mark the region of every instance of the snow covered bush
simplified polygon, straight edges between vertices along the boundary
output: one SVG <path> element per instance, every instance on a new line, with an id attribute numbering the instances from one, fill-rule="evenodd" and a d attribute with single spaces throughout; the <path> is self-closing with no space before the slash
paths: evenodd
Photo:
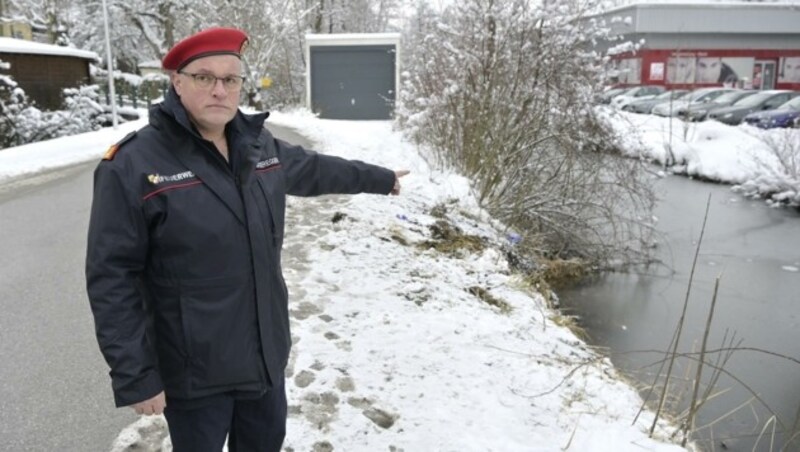
<path id="1" fill-rule="evenodd" d="M 61 127 L 58 132 L 57 136 L 73 135 L 89 131 L 98 130 L 106 120 L 104 107 L 100 103 L 100 90 L 98 85 L 90 85 L 77 88 L 69 88 L 64 90 L 65 101 L 64 102 L 65 109 L 55 113 L 60 115 L 63 122 Z"/>
<path id="2" fill-rule="evenodd" d="M 165 96 L 169 83 L 169 76 L 164 73 L 152 73 L 141 75 L 115 70 L 114 75 L 114 88 L 117 105 L 122 106 L 131 106 L 135 108 L 144 108 L 148 106 L 155 100 Z M 92 81 L 99 86 L 99 99 L 105 104 L 110 104 L 110 98 L 108 80 L 108 70 L 91 64 L 90 71 Z"/>
<path id="3" fill-rule="evenodd" d="M 734 190 L 753 197 L 764 197 L 777 204 L 797 207 L 800 206 L 800 129 L 775 129 L 766 131 L 754 130 L 751 132 L 759 137 L 766 146 L 768 156 L 764 158 L 756 158 L 757 176 L 739 185 L 734 186 Z"/>
<path id="4" fill-rule="evenodd" d="M 25 107 L 16 118 L 17 140 L 13 145 L 18 145 L 91 131 L 100 129 L 105 121 L 103 108 L 98 104 L 99 91 L 97 85 L 77 88 L 69 88 L 64 90 L 64 109 L 55 111 L 44 111 L 32 106 Z"/>
<path id="5" fill-rule="evenodd" d="M 64 109 L 56 111 L 43 111 L 35 107 L 20 87 L 9 77 L 0 76 L 0 149 L 100 129 L 106 120 L 103 107 L 98 104 L 99 91 L 97 86 L 65 89 Z"/>
<path id="6" fill-rule="evenodd" d="M 0 75 L 0 149 L 18 144 L 19 140 L 19 119 L 21 114 L 28 108 L 30 104 L 25 93 L 10 76 Z M 0 61 L 0 69 L 9 70 L 10 64 Z"/>
<path id="7" fill-rule="evenodd" d="M 578 258 L 597 264 L 619 259 L 628 262 L 640 257 L 642 241 L 652 229 L 639 219 L 648 218 L 653 198 L 639 171 L 640 163 L 615 157 L 604 151 L 615 148 L 613 133 L 593 117 L 592 95 L 600 90 L 606 58 L 593 51 L 591 43 L 605 32 L 586 16 L 598 5 L 593 0 L 556 2 L 467 0 L 451 5 L 440 14 L 423 8 L 405 34 L 404 48 L 407 53 L 398 119 L 413 139 L 430 147 L 435 161 L 472 178 L 479 200 L 497 219 L 522 232 L 533 251 L 549 257 Z"/>
<path id="8" fill-rule="evenodd" d="M 169 85 L 169 77 L 165 74 L 148 74 L 142 77 L 142 82 L 139 87 L 138 94 L 149 102 L 151 102 L 161 97 L 165 96 Z"/>

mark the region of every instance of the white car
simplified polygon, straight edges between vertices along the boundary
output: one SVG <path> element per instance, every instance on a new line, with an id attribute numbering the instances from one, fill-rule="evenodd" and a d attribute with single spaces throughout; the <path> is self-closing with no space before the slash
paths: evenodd
<path id="1" fill-rule="evenodd" d="M 630 89 L 617 96 L 612 99 L 611 104 L 612 108 L 621 109 L 626 105 L 636 100 L 650 99 L 664 92 L 665 88 L 662 86 L 639 86 Z"/>

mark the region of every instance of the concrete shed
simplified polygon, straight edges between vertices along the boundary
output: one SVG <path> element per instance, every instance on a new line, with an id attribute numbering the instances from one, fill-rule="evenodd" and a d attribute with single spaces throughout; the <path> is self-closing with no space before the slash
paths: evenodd
<path id="1" fill-rule="evenodd" d="M 384 34 L 344 34 L 306 35 L 305 55 L 306 59 L 306 82 L 307 106 L 323 119 L 374 120 L 389 119 L 393 117 L 395 104 L 399 83 L 399 53 L 400 33 L 386 33 Z"/>

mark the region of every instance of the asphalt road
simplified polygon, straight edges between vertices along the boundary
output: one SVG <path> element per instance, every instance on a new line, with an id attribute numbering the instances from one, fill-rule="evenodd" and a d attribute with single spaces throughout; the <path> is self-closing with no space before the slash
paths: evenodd
<path id="1" fill-rule="evenodd" d="M 84 263 L 88 218 L 91 201 L 92 175 L 96 161 L 0 185 L 0 450 L 17 451 L 108 451 L 119 432 L 137 418 L 131 409 L 114 409 L 108 369 L 95 341 L 93 321 L 85 291 Z M 288 141 L 307 146 L 307 142 L 289 130 L 269 126 L 276 135 Z"/>

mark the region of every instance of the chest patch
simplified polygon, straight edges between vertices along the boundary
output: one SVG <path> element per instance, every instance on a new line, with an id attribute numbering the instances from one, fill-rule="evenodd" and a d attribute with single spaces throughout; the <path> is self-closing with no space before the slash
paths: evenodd
<path id="1" fill-rule="evenodd" d="M 186 172 L 178 173 L 173 175 L 169 175 L 151 174 L 147 176 L 149 182 L 154 185 L 158 185 L 163 183 L 184 181 L 195 177 L 195 174 L 191 171 L 184 171 Z"/>
<path id="2" fill-rule="evenodd" d="M 256 167 L 256 172 L 265 172 L 273 170 L 279 168 L 281 165 L 279 160 L 276 156 L 268 159 L 257 162 Z"/>

